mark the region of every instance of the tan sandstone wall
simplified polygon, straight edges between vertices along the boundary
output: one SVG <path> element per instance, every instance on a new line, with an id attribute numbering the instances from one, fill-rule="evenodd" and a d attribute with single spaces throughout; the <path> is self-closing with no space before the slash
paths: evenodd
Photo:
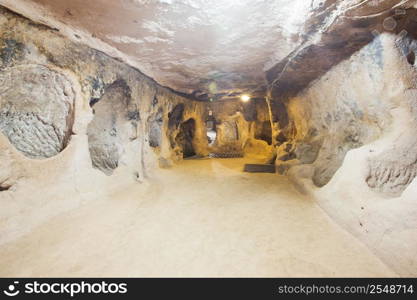
<path id="1" fill-rule="evenodd" d="M 305 91 L 289 102 L 288 111 L 292 123 L 293 137 L 286 144 L 293 156 L 293 160 L 277 161 L 278 166 L 291 177 L 300 189 L 313 195 L 330 216 L 361 240 L 401 276 L 416 276 L 417 258 L 415 251 L 417 236 L 416 173 L 417 159 L 416 137 L 415 132 L 417 128 L 417 80 L 417 72 L 412 60 L 408 59 L 417 49 L 413 40 L 392 35 L 384 34 L 347 60 L 334 68 Z M 285 144 L 277 149 L 282 153 Z"/>

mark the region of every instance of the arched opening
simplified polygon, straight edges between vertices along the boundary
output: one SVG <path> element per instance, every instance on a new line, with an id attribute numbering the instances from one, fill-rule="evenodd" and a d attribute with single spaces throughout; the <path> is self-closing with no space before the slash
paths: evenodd
<path id="1" fill-rule="evenodd" d="M 216 120 L 212 114 L 212 113 L 207 117 L 206 121 L 206 125 L 207 137 L 209 145 L 210 146 L 211 146 L 216 142 L 217 136 Z"/>
<path id="2" fill-rule="evenodd" d="M 179 132 L 175 139 L 177 144 L 182 148 L 183 156 L 183 158 L 186 158 L 191 157 L 196 155 L 193 144 L 193 140 L 195 135 L 195 121 L 194 119 L 190 119 L 180 124 Z"/>
<path id="3" fill-rule="evenodd" d="M 256 125 L 255 137 L 256 139 L 266 141 L 270 146 L 272 143 L 272 129 L 271 122 L 269 121 L 264 121 L 262 122 L 257 122 Z"/>
<path id="4" fill-rule="evenodd" d="M 416 60 L 415 54 L 412 50 L 407 56 L 407 60 L 410 65 L 414 65 L 415 63 L 415 58 Z"/>

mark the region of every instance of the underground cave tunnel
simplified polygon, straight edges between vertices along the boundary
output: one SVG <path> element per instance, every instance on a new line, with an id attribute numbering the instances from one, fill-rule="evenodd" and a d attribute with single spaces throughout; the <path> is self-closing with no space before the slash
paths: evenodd
<path id="1" fill-rule="evenodd" d="M 0 0 L 0 276 L 9 277 L 296 277 L 417 277 L 417 134 L 417 68 L 414 61 L 417 48 L 417 3 L 413 0 L 275 0 L 157 0 L 153 1 L 107 0 Z"/>

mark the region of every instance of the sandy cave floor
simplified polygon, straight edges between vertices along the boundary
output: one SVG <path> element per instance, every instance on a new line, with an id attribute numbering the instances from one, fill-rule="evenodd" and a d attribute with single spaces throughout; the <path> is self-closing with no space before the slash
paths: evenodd
<path id="1" fill-rule="evenodd" d="M 130 277 L 193 276 L 199 277 L 226 276 L 248 277 L 329 276 L 366 276 L 379 277 L 396 275 L 358 241 L 335 224 L 313 201 L 302 196 L 296 192 L 286 178 L 272 174 L 251 174 L 241 172 L 244 163 L 243 159 L 203 159 L 199 160 L 187 160 L 172 169 L 159 171 L 157 178 L 150 184 L 137 184 L 115 191 L 110 198 L 89 200 L 79 208 L 54 217 L 25 236 L 0 247 L 0 276 L 23 277 L 54 276 Z"/>

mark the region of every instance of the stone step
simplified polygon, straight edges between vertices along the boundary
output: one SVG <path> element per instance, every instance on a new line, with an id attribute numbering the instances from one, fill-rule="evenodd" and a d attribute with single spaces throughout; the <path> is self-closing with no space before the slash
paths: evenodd
<path id="1" fill-rule="evenodd" d="M 255 173 L 274 173 L 276 172 L 275 165 L 271 164 L 245 164 L 244 168 L 244 172 Z"/>
<path id="2" fill-rule="evenodd" d="M 221 153 L 211 153 L 209 154 L 209 158 L 241 158 L 243 157 L 243 153 L 235 152 L 225 152 Z"/>

